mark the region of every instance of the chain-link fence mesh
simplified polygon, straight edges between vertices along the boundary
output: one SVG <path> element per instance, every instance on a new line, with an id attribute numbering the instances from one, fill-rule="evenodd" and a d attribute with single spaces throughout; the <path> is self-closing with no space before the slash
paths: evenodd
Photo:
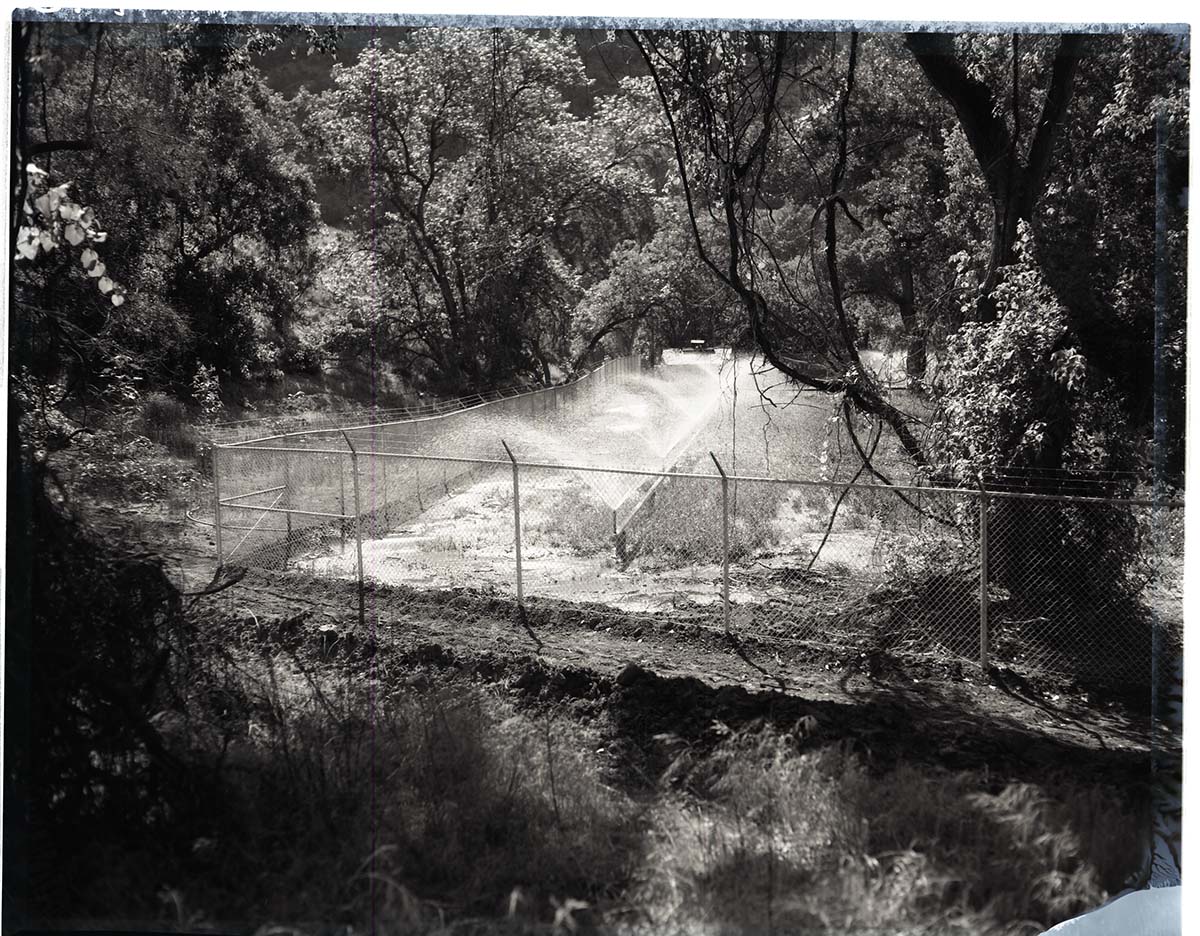
<path id="1" fill-rule="evenodd" d="M 578 424 L 581 415 L 604 405 L 615 388 L 642 373 L 640 358 L 630 356 L 611 360 L 573 382 L 475 404 L 444 413 L 387 421 L 375 418 L 365 423 L 293 431 L 246 440 L 230 446 L 283 447 L 298 449 L 346 449 L 350 446 L 363 453 L 368 451 L 484 458 L 504 457 L 497 440 L 506 437 L 552 439 L 564 426 Z"/>
<path id="2" fill-rule="evenodd" d="M 732 578 L 734 586 L 734 620 L 741 626 L 790 639 L 837 647 L 863 647 L 973 657 L 978 651 L 979 561 L 976 518 L 969 493 L 834 484 L 730 479 Z"/>
<path id="3" fill-rule="evenodd" d="M 612 362 L 573 384 L 428 417 L 259 439 L 214 450 L 221 562 L 388 587 L 391 602 L 437 602 L 440 615 L 478 614 L 481 601 L 552 603 L 559 612 L 641 617 L 853 652 L 869 649 L 996 662 L 1094 680 L 1147 682 L 1153 659 L 1174 659 L 1181 644 L 1182 504 L 1091 497 L 1112 479 L 1091 479 L 1031 496 L 1011 490 L 1021 478 L 996 480 L 999 490 L 979 491 L 870 483 L 847 470 L 836 431 L 839 414 L 810 402 L 769 407 L 753 389 L 757 375 L 737 360 L 681 359 L 668 368 L 648 370 L 630 357 Z M 824 480 L 790 480 L 770 475 L 790 469 L 815 472 Z"/>
<path id="4" fill-rule="evenodd" d="M 609 384 L 640 372 L 642 368 L 641 360 L 633 355 L 607 361 L 572 382 L 532 391 L 527 385 L 502 388 L 449 399 L 423 399 L 405 406 L 391 407 L 364 407 L 331 411 L 307 409 L 297 412 L 284 412 L 271 416 L 205 423 L 197 428 L 210 444 L 231 445 L 287 437 L 298 439 L 308 435 L 326 435 L 341 426 L 395 426 L 453 414 L 474 413 L 476 417 L 501 412 L 527 412 L 552 411 L 570 403 L 600 385 Z"/>
<path id="5" fill-rule="evenodd" d="M 1148 682 L 1156 653 L 1165 657 L 1180 649 L 1182 623 L 1178 576 L 1182 563 L 1181 538 L 1171 536 L 1173 526 L 1182 521 L 1182 511 L 1141 502 L 1019 496 L 1004 493 L 988 497 L 989 534 L 989 601 L 993 644 L 999 657 L 1033 668 L 1094 677 L 1115 677 Z"/>
<path id="6" fill-rule="evenodd" d="M 520 582 L 523 598 L 586 606 L 594 613 L 664 616 L 770 639 L 846 649 L 874 647 L 895 652 L 993 660 L 1030 669 L 1119 681 L 1148 681 L 1154 645 L 1178 649 L 1181 630 L 1182 509 L 1143 502 L 744 477 L 678 472 L 654 472 L 378 451 L 342 441 L 344 450 L 240 445 L 217 452 L 222 558 L 227 563 L 350 579 L 362 579 L 400 589 L 443 593 L 449 608 L 476 609 L 481 594 L 514 599 Z M 980 582 L 986 557 L 986 594 Z"/>
<path id="7" fill-rule="evenodd" d="M 219 499 L 217 515 L 218 544 L 222 561 L 266 569 L 285 569 L 293 560 L 306 555 L 332 541 L 346 542 L 347 537 L 353 538 L 353 477 L 348 453 L 331 450 L 297 451 L 278 448 L 218 448 L 214 450 L 214 477 Z"/>

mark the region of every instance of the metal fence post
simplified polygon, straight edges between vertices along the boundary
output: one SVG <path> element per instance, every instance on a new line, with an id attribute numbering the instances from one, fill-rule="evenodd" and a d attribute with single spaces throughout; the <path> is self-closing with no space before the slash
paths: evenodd
<path id="1" fill-rule="evenodd" d="M 354 526 L 356 542 L 356 552 L 360 627 L 365 628 L 365 581 L 362 545 L 361 519 L 362 515 L 359 476 L 356 450 L 346 433 L 343 430 L 342 434 L 350 451 L 353 489 L 354 515 Z M 344 469 L 342 475 L 344 492 Z M 343 518 L 342 525 L 344 530 L 345 522 Z M 343 507 L 342 515 L 344 519 L 345 513 Z"/>
<path id="2" fill-rule="evenodd" d="M 721 476 L 722 498 L 722 590 L 724 626 L 727 634 L 730 630 L 729 568 L 730 549 L 729 544 L 729 486 L 728 477 L 714 453 L 710 451 L 710 455 Z"/>
<path id="3" fill-rule="evenodd" d="M 285 572 L 290 559 L 293 535 L 291 511 L 293 507 L 292 494 L 291 459 L 289 455 L 284 454 L 284 480 L 285 506 L 287 510 L 285 514 L 286 530 L 284 557 L 284 566 Z"/>
<path id="4" fill-rule="evenodd" d="M 987 492 L 980 490 L 980 522 L 979 526 L 980 556 L 980 628 L 979 637 L 981 667 L 985 675 L 989 667 L 988 575 L 989 548 L 988 543 L 988 526 L 989 498 Z"/>
<path id="5" fill-rule="evenodd" d="M 344 552 L 346 543 L 346 529 L 345 516 L 346 514 L 345 481 L 344 473 L 345 463 L 343 459 L 338 457 L 339 469 L 340 494 L 339 503 L 339 512 L 343 519 L 339 522 L 340 534 L 340 543 L 342 551 Z"/>
<path id="6" fill-rule="evenodd" d="M 220 484 L 220 446 L 214 444 L 212 451 L 214 488 L 215 530 L 215 536 L 218 564 L 218 569 L 222 568 L 224 559 L 222 535 L 221 501 Z"/>
<path id="7" fill-rule="evenodd" d="M 382 479 L 383 501 L 383 521 L 385 532 L 390 526 L 390 501 L 388 489 L 387 470 L 387 457 L 379 458 L 377 454 L 375 460 L 380 464 Z"/>
<path id="8" fill-rule="evenodd" d="M 614 552 L 615 558 L 622 570 L 626 568 L 628 561 L 628 539 L 626 531 L 618 528 L 618 511 L 612 510 L 612 521 Z"/>
<path id="9" fill-rule="evenodd" d="M 521 544 L 519 479 L 519 465 L 507 443 L 501 438 L 501 443 L 512 463 L 513 475 L 514 536 L 516 575 L 516 588 L 518 607 L 523 609 L 523 578 Z"/>

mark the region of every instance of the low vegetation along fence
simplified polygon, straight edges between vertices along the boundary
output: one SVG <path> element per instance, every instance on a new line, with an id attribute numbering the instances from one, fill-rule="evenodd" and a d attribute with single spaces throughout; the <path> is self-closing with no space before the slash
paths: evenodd
<path id="1" fill-rule="evenodd" d="M 633 470 L 530 461 L 493 436 L 494 457 L 457 457 L 423 450 L 447 436 L 408 423 L 259 440 L 215 449 L 217 549 L 221 563 L 358 581 L 360 602 L 372 583 L 391 586 L 388 602 L 437 599 L 445 615 L 477 613 L 483 600 L 505 599 L 517 606 L 552 606 L 557 613 L 602 621 L 606 614 L 653 618 L 671 627 L 710 627 L 847 655 L 877 649 L 1006 664 L 1100 681 L 1134 683 L 1149 680 L 1155 654 L 1181 645 L 1182 502 L 1023 494 L 1018 492 L 854 484 L 728 474 L 714 456 L 711 473 Z M 524 397 L 524 409 L 554 405 Z"/>

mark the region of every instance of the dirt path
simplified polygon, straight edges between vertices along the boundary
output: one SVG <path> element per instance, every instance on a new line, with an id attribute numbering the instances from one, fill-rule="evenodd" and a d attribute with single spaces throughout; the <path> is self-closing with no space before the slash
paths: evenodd
<path id="1" fill-rule="evenodd" d="M 539 704 L 567 701 L 603 709 L 615 735 L 645 740 L 640 757 L 655 746 L 648 741 L 667 733 L 701 744 L 717 720 L 735 727 L 760 720 L 789 731 L 806 719 L 805 734 L 823 742 L 848 741 L 863 749 L 880 766 L 904 760 L 961 768 L 989 765 L 1001 777 L 1044 780 L 1047 774 L 1088 769 L 1132 783 L 1149 782 L 1149 721 L 1118 704 L 1048 685 L 1036 686 L 999 671 L 986 680 L 968 665 L 926 660 L 899 661 L 883 656 L 796 645 L 777 648 L 748 637 L 738 641 L 700 625 L 624 617 L 597 608 L 544 601 L 531 603 L 523 620 L 508 599 L 374 587 L 366 598 L 366 629 L 359 626 L 354 588 L 350 583 L 253 573 L 213 600 L 259 629 L 285 625 L 289 641 L 337 659 L 358 661 L 364 675 L 410 679 L 413 667 L 433 668 L 436 679 L 468 677 L 499 686 Z"/>

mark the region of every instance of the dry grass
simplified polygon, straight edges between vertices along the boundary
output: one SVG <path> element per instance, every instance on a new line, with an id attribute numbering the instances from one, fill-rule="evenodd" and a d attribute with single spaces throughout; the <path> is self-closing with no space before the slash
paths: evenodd
<path id="1" fill-rule="evenodd" d="M 1123 884 L 1139 820 L 1112 791 L 1086 784 L 1067 784 L 1050 791 L 1027 784 L 1007 783 L 994 790 L 984 774 L 903 766 L 883 776 L 871 776 L 857 756 L 835 746 L 800 754 L 794 737 L 767 732 L 729 736 L 712 756 L 695 761 L 685 749 L 666 775 L 677 791 L 657 803 L 647 864 L 654 869 L 640 883 L 636 901 L 646 909 L 647 931 L 688 933 L 1027 934 L 1095 906 Z"/>
<path id="2" fill-rule="evenodd" d="M 564 487 L 542 488 L 534 486 L 527 492 L 522 488 L 522 539 L 524 545 L 544 548 L 575 555 L 592 555 L 613 552 L 613 534 L 611 511 L 581 487 Z"/>
<path id="3" fill-rule="evenodd" d="M 597 741 L 567 717 L 519 713 L 487 693 L 405 691 L 373 700 L 360 688 L 282 673 L 266 664 L 259 669 L 238 740 L 223 743 L 224 831 L 212 833 L 216 853 L 232 855 L 214 879 L 189 896 L 213 918 L 285 919 L 299 924 L 336 922 L 386 932 L 548 932 L 582 924 L 631 933 L 1027 934 L 1097 905 L 1122 884 L 1139 820 L 1112 791 L 1082 782 L 1046 789 L 1025 783 L 994 783 L 984 774 L 907 766 L 874 777 L 858 756 L 839 746 L 800 751 L 805 724 L 793 734 L 729 731 L 715 750 L 701 756 L 684 747 L 661 779 L 659 794 L 637 805 L 605 783 L 590 750 Z"/>
<path id="4" fill-rule="evenodd" d="M 141 402 L 138 423 L 141 433 L 154 442 L 165 447 L 172 455 L 182 458 L 196 458 L 203 442 L 193 424 L 193 419 L 186 406 L 177 399 L 162 393 L 152 393 Z"/>
<path id="5" fill-rule="evenodd" d="M 629 557 L 644 556 L 644 563 L 656 567 L 679 568 L 698 563 L 720 563 L 722 550 L 722 490 L 719 482 L 681 479 L 664 482 L 628 526 Z M 778 544 L 781 531 L 775 517 L 786 493 L 783 486 L 742 484 L 731 485 L 730 502 L 729 547 L 730 560 L 738 563 L 757 551 Z"/>
<path id="6" fill-rule="evenodd" d="M 655 741 L 678 753 L 654 790 L 622 793 L 599 763 L 603 736 L 561 708 L 517 709 L 501 696 L 462 684 L 435 690 L 422 672 L 396 673 L 387 683 L 309 670 L 298 658 L 227 652 L 230 640 L 213 632 L 195 652 L 180 713 L 154 719 L 173 752 L 191 767 L 187 795 L 170 800 L 155 825 L 153 861 L 115 842 L 80 842 L 86 902 L 97 918 L 126 916 L 134 894 L 150 895 L 161 882 L 166 918 L 193 929 L 209 923 L 248 929 L 281 922 L 307 934 L 346 926 L 348 933 L 559 933 L 591 929 L 637 936 L 662 933 L 1027 934 L 1099 904 L 1126 881 L 1140 819 L 1111 789 L 1078 780 L 1047 786 L 997 781 L 985 774 L 906 765 L 875 775 L 860 756 L 838 745 L 806 749 L 803 742 L 816 726 L 802 722 L 789 734 L 766 729 L 735 732 L 715 722 L 719 742 L 700 749 L 666 736 Z"/>
<path id="7" fill-rule="evenodd" d="M 628 879 L 640 835 L 629 802 L 602 782 L 576 726 L 564 718 L 518 716 L 499 699 L 477 692 L 408 691 L 372 697 L 379 689 L 332 679 L 303 676 L 267 661 L 240 667 L 220 694 L 224 714 L 219 723 L 194 722 L 175 742 L 191 747 L 191 759 L 207 763 L 222 808 L 208 817 L 210 828 L 193 830 L 210 861 L 173 885 L 186 920 L 345 924 L 387 933 L 436 928 L 441 920 L 479 917 L 502 919 L 509 914 L 531 924 L 553 920 L 555 900 L 595 900 L 621 888 Z"/>

